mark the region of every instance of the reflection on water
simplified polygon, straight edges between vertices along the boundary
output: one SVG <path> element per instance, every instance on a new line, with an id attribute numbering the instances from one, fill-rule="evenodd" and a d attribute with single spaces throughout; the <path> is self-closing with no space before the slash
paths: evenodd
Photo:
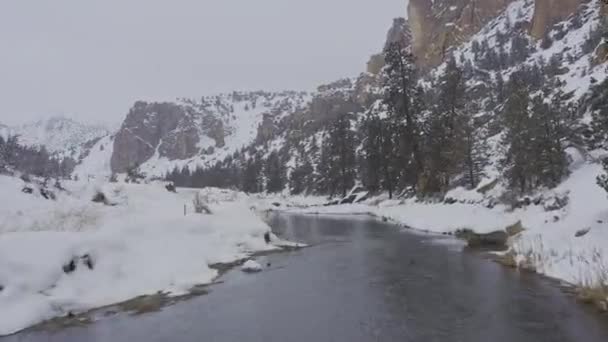
<path id="1" fill-rule="evenodd" d="M 290 253 L 268 256 L 263 261 L 272 265 L 260 274 L 246 275 L 236 270 L 224 276 L 225 283 L 213 287 L 211 294 L 167 308 L 160 312 L 135 317 L 121 316 L 102 320 L 96 324 L 54 332 L 30 332 L 11 337 L 7 341 L 312 341 L 461 341 L 465 342 L 510 341 L 526 342 L 559 341 L 608 341 L 608 320 L 579 305 L 548 282 L 531 274 L 520 274 L 461 250 L 461 244 L 450 239 L 403 232 L 392 226 L 368 219 L 330 218 L 295 216 L 276 216 L 271 223 L 278 234 L 286 238 L 311 244 L 310 248 Z"/>

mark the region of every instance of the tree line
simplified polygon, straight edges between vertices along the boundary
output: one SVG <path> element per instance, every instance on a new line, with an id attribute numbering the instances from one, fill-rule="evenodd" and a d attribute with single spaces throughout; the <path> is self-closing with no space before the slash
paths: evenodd
<path id="1" fill-rule="evenodd" d="M 279 192 L 288 188 L 292 194 L 310 193 L 344 196 L 356 183 L 373 192 L 387 192 L 389 196 L 402 195 L 433 196 L 443 194 L 455 185 L 473 189 L 479 185 L 489 164 L 493 162 L 510 188 L 517 193 L 527 193 L 543 187 L 555 187 L 568 173 L 568 160 L 565 150 L 571 142 L 576 141 L 580 128 L 577 104 L 569 101 L 570 95 L 553 91 L 561 86 L 552 65 L 543 61 L 522 67 L 504 80 L 501 72 L 476 69 L 470 62 L 449 58 L 440 75 L 434 79 L 424 79 L 408 46 L 398 42 L 388 45 L 384 53 L 386 65 L 379 76 L 381 98 L 363 113 L 343 112 L 304 143 L 272 152 L 262 148 L 248 147 L 210 168 L 175 169 L 166 176 L 178 186 L 209 186 L 230 187 L 249 192 Z M 526 44 L 520 42 L 520 47 L 509 60 L 522 60 L 527 53 Z M 490 151 L 501 150 L 501 160 L 492 160 Z M 476 48 L 478 56 L 488 56 L 482 45 Z"/>
<path id="2" fill-rule="evenodd" d="M 43 147 L 37 148 L 24 146 L 20 144 L 17 136 L 10 136 L 6 138 L 0 136 L 0 172 L 18 171 L 24 174 L 42 177 L 59 178 L 68 178 L 76 165 L 75 161 L 70 158 L 57 159 L 53 156 Z"/>

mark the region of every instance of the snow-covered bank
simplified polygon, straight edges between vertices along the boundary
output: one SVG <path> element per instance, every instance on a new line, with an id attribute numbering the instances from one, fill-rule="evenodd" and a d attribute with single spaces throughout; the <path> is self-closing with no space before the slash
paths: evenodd
<path id="1" fill-rule="evenodd" d="M 208 197 L 212 215 L 195 214 L 192 202 L 196 190 L 179 188 L 177 194 L 169 192 L 160 184 L 143 185 L 117 184 L 93 185 L 78 183 L 63 184 L 71 193 L 57 191 L 57 201 L 43 199 L 36 188 L 32 194 L 23 193 L 24 182 L 14 177 L 0 176 L 0 335 L 9 334 L 50 318 L 128 300 L 134 297 L 163 291 L 173 294 L 184 294 L 195 285 L 210 283 L 218 274 L 209 264 L 226 263 L 245 258 L 255 252 L 276 249 L 283 243 L 273 236 L 273 243 L 267 245 L 263 236 L 271 229 L 251 209 L 250 199 L 245 194 L 215 189 L 206 190 L 203 197 Z M 108 206 L 90 201 L 100 188 L 115 206 Z"/>
<path id="2" fill-rule="evenodd" d="M 414 229 L 437 233 L 452 233 L 460 229 L 470 229 L 478 233 L 486 233 L 505 230 L 508 226 L 521 222 L 526 231 L 510 239 L 511 251 L 519 262 L 542 274 L 574 284 L 597 284 L 608 279 L 608 199 L 605 192 L 595 184 L 596 176 L 602 172 L 600 165 L 590 163 L 578 166 L 567 180 L 556 189 L 537 194 L 547 199 L 563 196 L 568 198 L 567 205 L 551 206 L 549 200 L 537 205 L 533 203 L 514 210 L 504 205 L 496 205 L 491 209 L 487 207 L 488 199 L 493 194 L 457 189 L 449 193 L 447 197 L 455 201 L 455 204 L 436 203 L 432 204 L 418 202 L 414 199 L 402 200 L 390 200 L 381 197 L 369 199 L 361 203 L 327 206 L 306 204 L 320 201 L 318 199 L 309 199 L 299 205 L 293 201 L 288 203 L 290 207 L 281 206 L 280 210 L 297 213 L 314 214 L 368 214 L 379 217 L 383 217 L 400 224 Z M 274 197 L 271 201 L 280 201 Z"/>

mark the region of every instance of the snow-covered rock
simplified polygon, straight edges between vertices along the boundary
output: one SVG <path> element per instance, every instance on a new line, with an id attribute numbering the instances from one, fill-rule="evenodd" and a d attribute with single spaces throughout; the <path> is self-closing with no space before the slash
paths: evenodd
<path id="1" fill-rule="evenodd" d="M 241 270 L 244 272 L 250 273 L 261 272 L 262 270 L 262 266 L 257 261 L 253 260 L 248 260 L 241 266 Z"/>

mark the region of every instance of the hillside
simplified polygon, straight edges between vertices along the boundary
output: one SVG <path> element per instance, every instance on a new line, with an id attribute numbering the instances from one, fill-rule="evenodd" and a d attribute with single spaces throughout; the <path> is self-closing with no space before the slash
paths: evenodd
<path id="1" fill-rule="evenodd" d="M 95 125 L 89 125 L 64 117 L 54 117 L 47 119 L 38 121 L 33 123 L 16 126 L 0 126 L 0 134 L 5 137 L 10 136 L 18 136 L 20 144 L 29 147 L 45 147 L 49 153 L 56 154 L 62 158 L 67 157 L 77 160 L 87 149 L 87 143 L 93 141 L 109 134 L 108 129 L 104 127 Z"/>

